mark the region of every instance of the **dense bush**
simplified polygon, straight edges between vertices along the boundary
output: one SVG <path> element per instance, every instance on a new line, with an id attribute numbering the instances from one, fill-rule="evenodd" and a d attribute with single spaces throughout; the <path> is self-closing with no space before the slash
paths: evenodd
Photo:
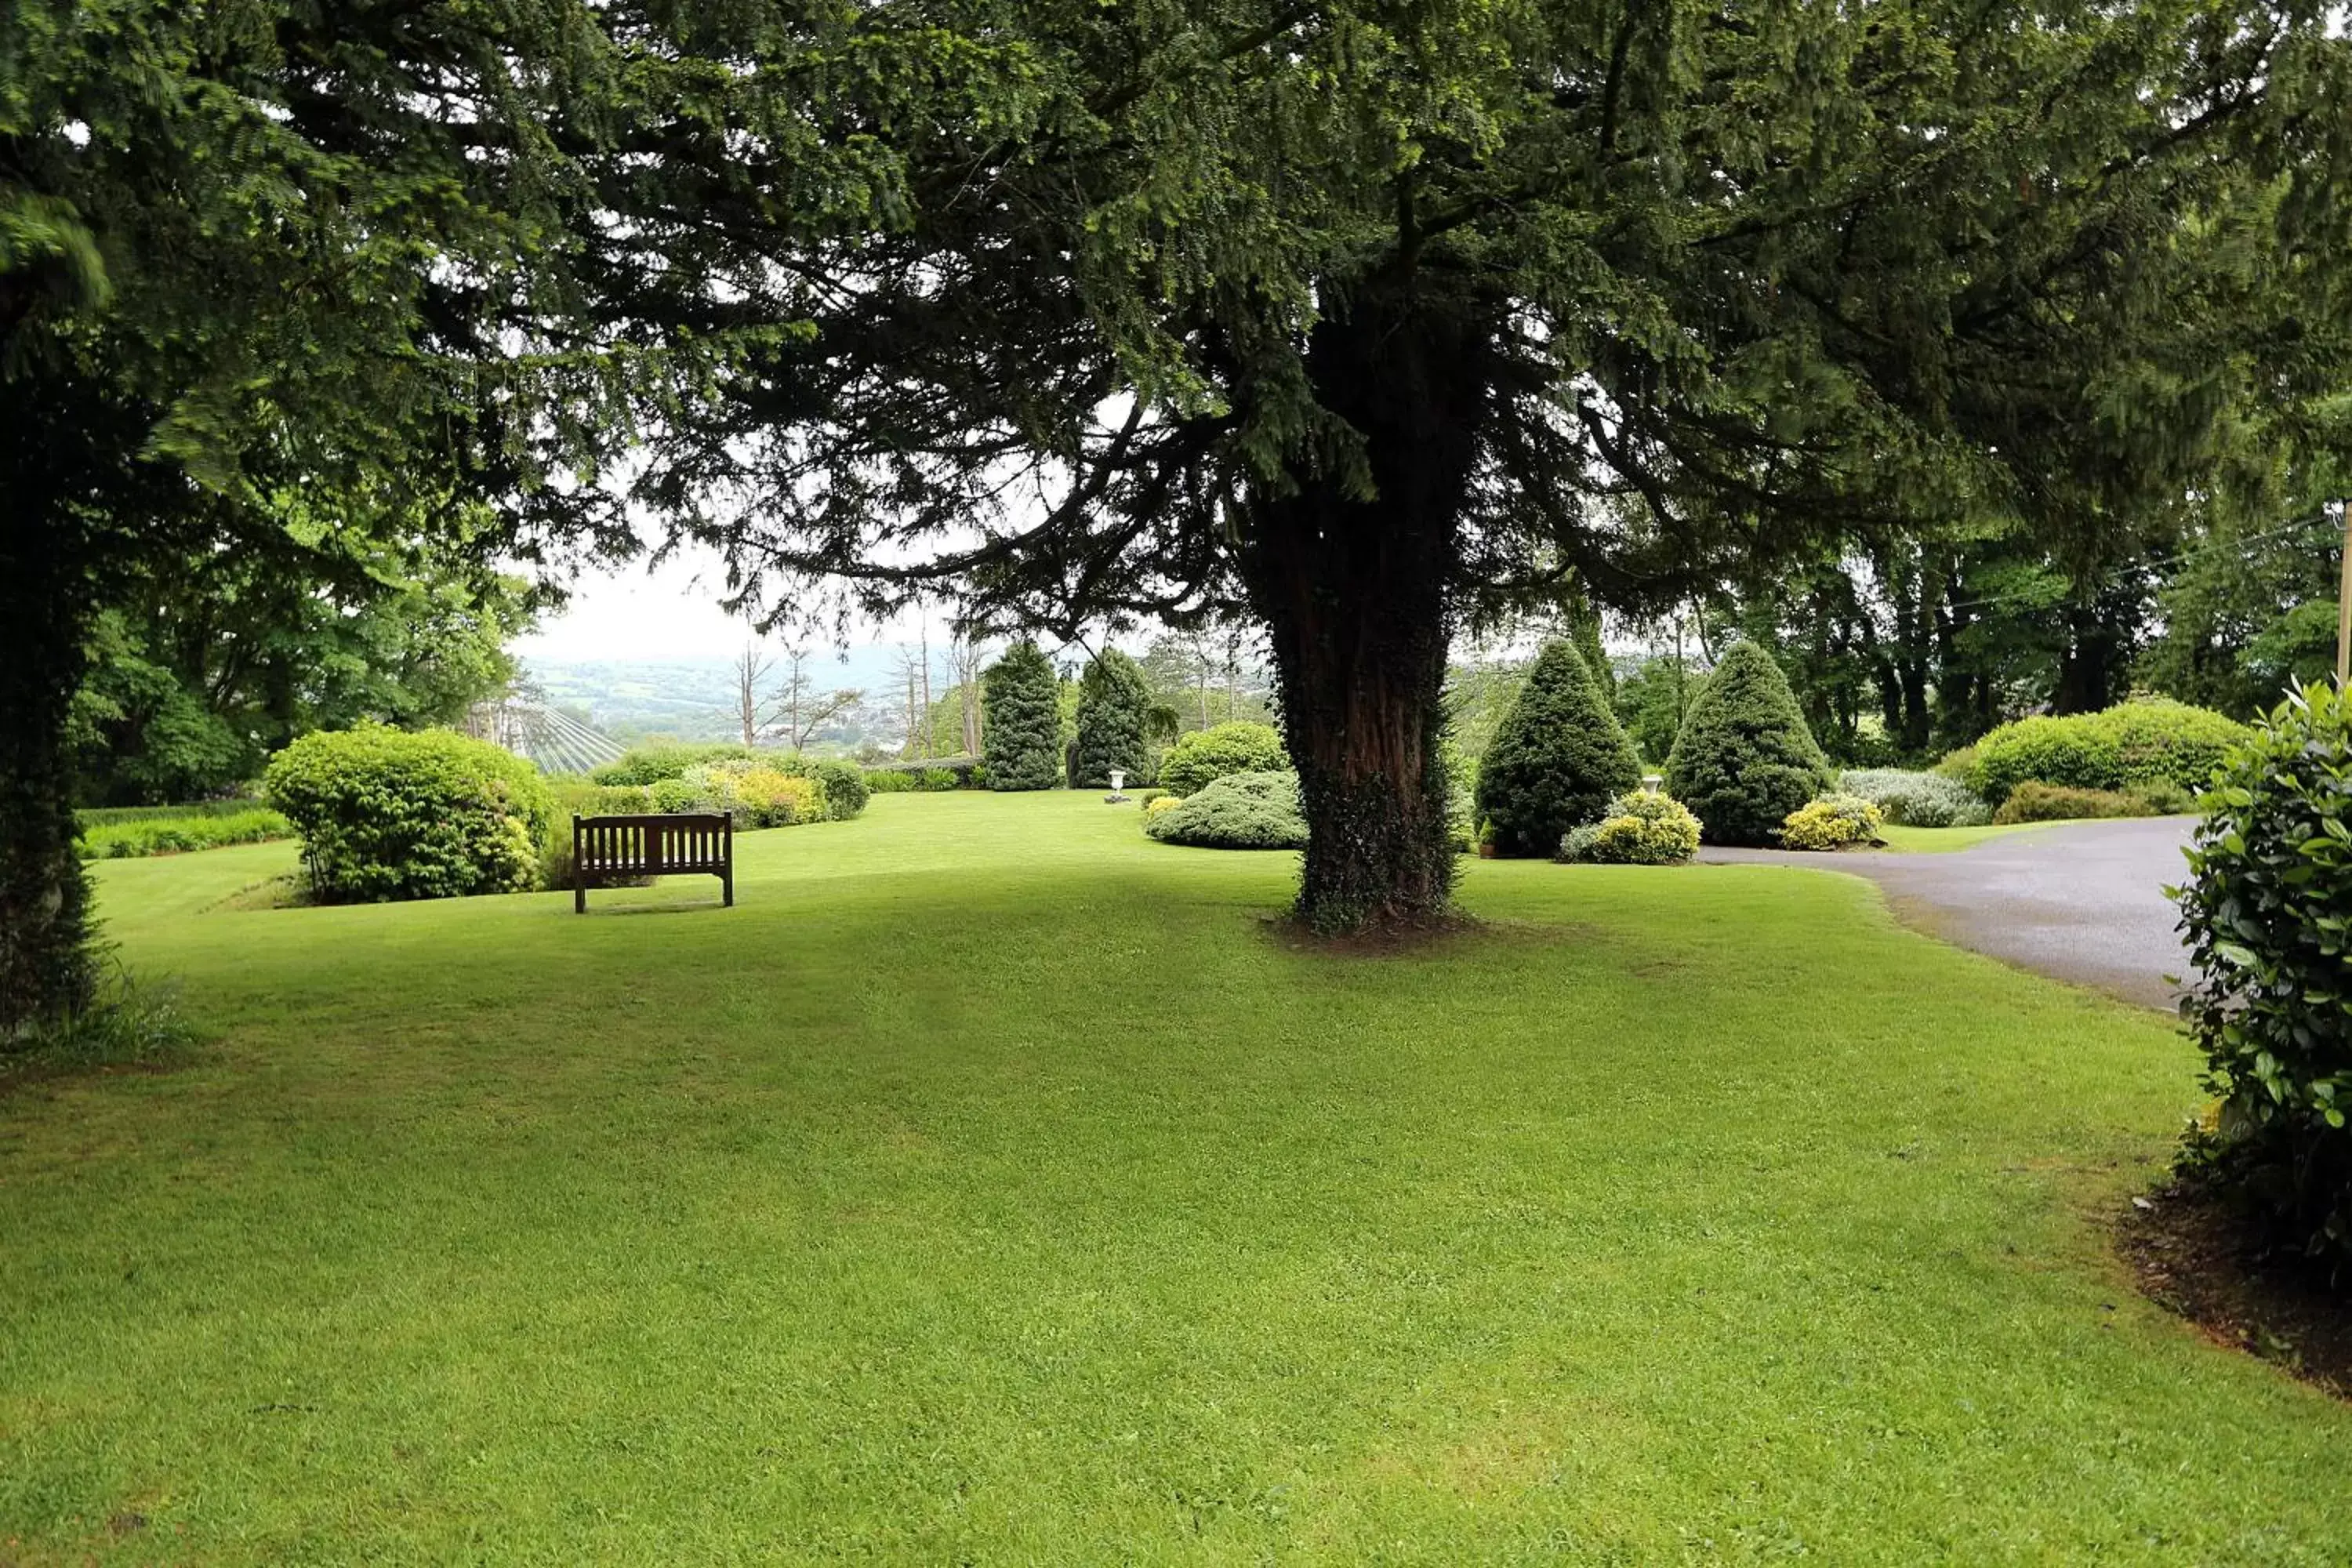
<path id="1" fill-rule="evenodd" d="M 198 801 L 179 805 L 142 806 L 79 808 L 75 813 L 78 825 L 82 830 L 147 821 L 179 820 L 194 817 L 238 816 L 263 808 L 257 795 L 246 795 Z"/>
<path id="2" fill-rule="evenodd" d="M 566 818 L 570 816 L 644 815 L 655 812 L 653 785 L 599 784 L 575 778 L 558 778 L 548 781 L 556 813 Z"/>
<path id="3" fill-rule="evenodd" d="M 656 742 L 631 748 L 619 758 L 593 769 L 588 777 L 593 784 L 614 785 L 649 785 L 661 781 L 680 779 L 689 767 L 723 760 L 751 761 L 752 750 L 738 743 Z"/>
<path id="4" fill-rule="evenodd" d="M 1634 790 L 1611 800 L 1601 819 L 1568 831 L 1559 847 L 1558 858 L 1564 861 L 1617 864 L 1669 865 L 1687 863 L 1696 853 L 1702 834 L 1700 822 L 1685 805 L 1669 796 Z"/>
<path id="5" fill-rule="evenodd" d="M 2219 1124 L 2210 1134 L 2192 1141 L 2191 1162 L 2256 1203 L 2293 1242 L 2352 1268 L 2352 700 L 2330 686 L 2295 693 L 2255 727 L 2247 744 L 2225 760 L 2189 853 L 2189 879 L 2179 893 L 2195 976 L 2181 1013 L 2210 1066 L 2209 1086 L 2222 1100 Z"/>
<path id="6" fill-rule="evenodd" d="M 861 780 L 869 794 L 907 793 L 915 791 L 919 785 L 912 773 L 896 767 L 874 767 L 864 770 Z"/>
<path id="7" fill-rule="evenodd" d="M 273 840 L 292 837 L 294 828 L 281 813 L 247 802 L 238 813 L 148 817 L 86 827 L 79 837 L 79 855 L 85 859 L 135 858 Z"/>
<path id="8" fill-rule="evenodd" d="M 1112 771 L 1123 772 L 1129 784 L 1143 782 L 1149 760 L 1149 721 L 1153 699 L 1140 667 L 1128 655 L 1112 647 L 1087 663 L 1080 681 L 1069 782 L 1073 787 L 1108 786 Z"/>
<path id="9" fill-rule="evenodd" d="M 1030 791 L 1056 787 L 1064 781 L 1065 759 L 1061 734 L 1060 680 L 1053 667 L 1034 641 L 1024 641 L 1010 647 L 999 660 L 982 672 L 983 705 L 983 758 L 989 788 L 1000 791 Z"/>
<path id="10" fill-rule="evenodd" d="M 2161 699 L 2129 701 L 2097 713 L 2026 718 L 2000 727 L 1978 741 L 1968 776 L 1970 785 L 1997 809 L 2017 785 L 2029 780 L 2090 790 L 2122 791 L 2139 784 L 2167 784 L 2189 791 L 2200 790 L 2229 752 L 2250 738 L 2248 728 L 2221 714 Z"/>
<path id="11" fill-rule="evenodd" d="M 2027 781 L 2016 785 L 1991 820 L 2003 825 L 2057 820 L 2146 816 L 2158 814 L 2145 796 L 2132 793 L 2084 788 Z"/>
<path id="12" fill-rule="evenodd" d="M 1177 796 L 1191 795 L 1216 779 L 1241 774 L 1287 771 L 1291 763 L 1278 731 L 1268 725 L 1246 721 L 1232 721 L 1181 736 L 1160 759 L 1158 783 Z"/>
<path id="13" fill-rule="evenodd" d="M 1554 856 L 1569 829 L 1599 818 L 1612 800 L 1636 787 L 1641 776 L 1639 758 L 1581 656 L 1569 641 L 1557 638 L 1542 647 L 1479 765 L 1475 801 L 1476 816 L 1494 828 L 1491 840 L 1498 856 Z"/>
<path id="14" fill-rule="evenodd" d="M 295 741 L 271 761 L 264 779 L 268 798 L 302 835 L 316 891 L 327 900 L 365 901 L 454 896 L 521 889 L 534 884 L 553 805 L 545 783 L 533 765 L 488 742 L 444 731 L 408 732 L 369 723 L 345 731 L 319 731 Z"/>
<path id="15" fill-rule="evenodd" d="M 1832 794 L 1810 802 L 1785 818 L 1780 832 L 1781 844 L 1790 849 L 1824 851 L 1877 843 L 1885 818 L 1874 803 L 1853 795 Z"/>
<path id="16" fill-rule="evenodd" d="M 1729 647 L 1690 707 L 1664 771 L 1665 788 L 1696 813 L 1709 843 L 1761 846 L 1776 843 L 1787 817 L 1811 801 L 1827 783 L 1829 770 L 1779 666 L 1764 649 L 1742 641 Z"/>
<path id="17" fill-rule="evenodd" d="M 1867 800 L 1879 806 L 1887 822 L 1919 827 L 1978 826 L 1991 821 L 1991 809 L 1960 779 L 1937 773 L 1883 768 L 1848 771 L 1841 776 L 1837 788 L 1843 793 Z"/>
<path id="18" fill-rule="evenodd" d="M 866 771 L 865 777 L 869 788 L 877 791 L 937 791 L 987 788 L 985 767 L 978 757 L 954 756 L 941 758 L 921 759 L 880 765 Z"/>
<path id="19" fill-rule="evenodd" d="M 817 761 L 807 764 L 807 775 L 816 783 L 822 791 L 825 816 L 832 820 L 846 820 L 857 816 L 866 808 L 870 792 L 861 770 L 850 764 L 835 761 Z"/>
<path id="20" fill-rule="evenodd" d="M 1236 849 L 1297 849 L 1305 847 L 1308 831 L 1301 810 L 1297 775 L 1284 771 L 1233 774 L 1212 781 L 1170 807 L 1147 811 L 1142 818 L 1146 834 L 1163 842 L 1204 847 Z"/>

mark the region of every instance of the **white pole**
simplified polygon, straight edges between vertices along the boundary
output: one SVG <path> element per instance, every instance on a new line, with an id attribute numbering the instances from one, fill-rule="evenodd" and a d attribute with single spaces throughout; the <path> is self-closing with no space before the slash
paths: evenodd
<path id="1" fill-rule="evenodd" d="M 2336 666 L 2336 679 L 2340 689 L 2352 689 L 2352 496 L 2339 500 L 2339 510 L 2345 531 L 2339 595 L 2339 619 Z"/>

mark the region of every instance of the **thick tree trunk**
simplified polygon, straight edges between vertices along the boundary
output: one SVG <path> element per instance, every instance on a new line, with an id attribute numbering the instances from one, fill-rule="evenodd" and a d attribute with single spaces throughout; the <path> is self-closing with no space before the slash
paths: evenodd
<path id="1" fill-rule="evenodd" d="M 0 1043 L 77 1012 L 91 996 L 96 975 L 86 883 L 76 852 L 65 740 L 68 710 L 83 671 L 86 626 L 82 577 L 65 558 L 63 531 L 36 506 L 13 500 L 0 524 Z"/>
<path id="2" fill-rule="evenodd" d="M 2098 711 L 2113 704 L 2114 676 L 2121 651 L 2121 636 L 2092 609 L 2084 608 L 2068 611 L 2069 644 L 2063 652 L 2052 703 L 2053 711 L 2061 715 Z"/>
<path id="3" fill-rule="evenodd" d="M 1240 560 L 1254 605 L 1268 628 L 1288 747 L 1298 770 L 1309 837 L 1297 911 L 1313 928 L 1332 932 L 1426 924 L 1447 910 L 1454 874 L 1446 778 L 1439 748 L 1444 727 L 1443 696 L 1462 516 L 1488 382 L 1483 328 L 1397 290 L 1360 295 L 1314 331 L 1308 364 L 1319 398 L 1363 436 L 1373 494 L 1355 493 L 1329 472 L 1303 475 L 1291 493 L 1255 496 Z"/>

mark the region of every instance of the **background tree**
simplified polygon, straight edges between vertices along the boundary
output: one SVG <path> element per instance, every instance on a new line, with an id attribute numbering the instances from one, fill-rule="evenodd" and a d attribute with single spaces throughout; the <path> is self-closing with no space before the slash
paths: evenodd
<path id="1" fill-rule="evenodd" d="M 1742 640 L 1727 649 L 1692 705 L 1664 773 L 1664 789 L 1698 816 L 1706 843 L 1757 846 L 1774 844 L 1785 816 L 1810 802 L 1828 782 L 1831 772 L 1776 661 L 1756 643 Z"/>
<path id="2" fill-rule="evenodd" d="M 1504 856 L 1553 856 L 1569 829 L 1600 818 L 1610 798 L 1637 786 L 1642 773 L 1633 748 L 1574 643 L 1555 638 L 1540 651 L 1481 763 L 1475 792 L 1475 814 L 1494 826 L 1496 849 Z"/>
<path id="3" fill-rule="evenodd" d="M 828 723 L 854 709 L 865 694 L 858 689 L 821 689 L 808 667 L 812 655 L 806 645 L 788 645 L 784 651 L 786 675 L 771 700 L 773 716 L 790 750 L 800 751 Z"/>
<path id="4" fill-rule="evenodd" d="M 2242 4 L 1746 10 L 1519 2 L 1478 10 L 1234 3 L 1145 13 L 1030 5 L 972 34 L 1009 53 L 961 72 L 972 113 L 892 120 L 891 222 L 796 244 L 769 222 L 803 184 L 778 124 L 670 139 L 668 178 L 613 163 L 592 244 L 629 298 L 614 310 L 703 331 L 756 320 L 809 322 L 808 334 L 734 362 L 655 431 L 640 495 L 751 571 L 848 579 L 867 607 L 887 610 L 934 580 L 965 583 L 983 611 L 1063 631 L 1160 612 L 1190 619 L 1244 603 L 1265 626 L 1310 824 L 1299 910 L 1318 925 L 1415 921 L 1444 906 L 1450 886 L 1441 687 L 1455 627 L 1572 571 L 1601 603 L 1654 610 L 1750 562 L 1966 524 L 2088 561 L 2113 522 L 2177 500 L 2209 474 L 2221 410 L 2304 404 L 2339 375 L 2343 212 L 2330 174 L 2348 49 L 2318 10 Z M 761 73 L 806 44 L 757 8 L 692 40 L 764 101 Z"/>
<path id="5" fill-rule="evenodd" d="M 735 711 L 741 744 L 748 748 L 756 745 L 768 724 L 767 696 L 761 688 L 773 667 L 773 660 L 757 642 L 747 642 L 737 657 L 732 668 Z"/>
<path id="6" fill-rule="evenodd" d="M 1146 777 L 1153 696 L 1136 660 L 1117 648 L 1107 648 L 1088 662 L 1082 676 L 1076 718 L 1076 730 L 1069 781 L 1073 788 L 1108 785 L 1110 773 L 1116 770 L 1139 782 Z"/>
<path id="7" fill-rule="evenodd" d="M 1060 680 L 1052 665 L 1033 640 L 1013 645 L 982 676 L 985 723 L 984 753 L 990 788 L 1003 792 L 1054 788 L 1062 781 L 1064 760 L 1060 709 Z"/>

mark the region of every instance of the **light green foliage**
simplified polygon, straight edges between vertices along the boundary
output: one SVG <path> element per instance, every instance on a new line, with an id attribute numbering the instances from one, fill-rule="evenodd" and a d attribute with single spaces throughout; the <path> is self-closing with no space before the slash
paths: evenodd
<path id="1" fill-rule="evenodd" d="M 1033 641 L 1017 643 L 982 673 L 983 757 L 989 788 L 999 791 L 1025 791 L 1055 788 L 1062 784 L 1065 773 L 1061 683 L 1051 664 Z"/>
<path id="2" fill-rule="evenodd" d="M 1289 768 L 1289 760 L 1279 731 L 1268 725 L 1241 720 L 1183 734 L 1160 757 L 1158 783 L 1175 795 L 1187 795 L 1201 789 L 1213 781 L 1235 774 L 1280 772 Z"/>
<path id="3" fill-rule="evenodd" d="M 2218 1129 L 2191 1145 L 2200 1163 L 2263 1208 L 2292 1244 L 2327 1256 L 2339 1271 L 2352 1261 L 2352 700 L 2331 683 L 2291 693 L 2228 759 L 2205 802 L 2210 815 L 2199 825 L 2179 900 L 2196 974 L 2181 1013 L 2208 1061 L 2210 1088 L 2223 1101 Z"/>
<path id="4" fill-rule="evenodd" d="M 1667 795 L 1635 790 L 1611 800 L 1601 819 L 1572 829 L 1561 839 L 1558 858 L 1563 861 L 1640 865 L 1679 865 L 1693 859 L 1701 842 L 1701 823 L 1685 805 Z"/>
<path id="5" fill-rule="evenodd" d="M 1600 816 L 1612 798 L 1632 789 L 1641 779 L 1640 761 L 1581 654 L 1567 639 L 1556 639 L 1542 648 L 1480 763 L 1475 796 L 1475 815 L 1494 826 L 1493 843 L 1500 856 L 1550 856 L 1558 853 L 1564 833 Z"/>
<path id="6" fill-rule="evenodd" d="M 290 844 L 94 867 L 109 931 L 136 971 L 179 977 L 182 1012 L 211 1039 L 172 1074 L 79 1078 L 0 1099 L 2 1540 L 26 1563 L 573 1562 L 774 1559 L 779 1539 L 898 1562 L 1714 1564 L 1803 1558 L 1844 1568 L 2008 1563 L 2337 1564 L 2351 1555 L 2352 1409 L 2190 1331 L 2119 1278 L 2105 1221 L 2159 1169 L 2196 1095 L 2197 1055 L 2160 1015 L 2107 1004 L 1901 931 L 1852 879 L 1727 867 L 1687 874 L 1495 860 L 1465 870 L 1461 900 L 1486 929 L 1372 955 L 1297 952 L 1265 929 L 1290 889 L 1288 858 L 1167 850 L 1088 794 L 878 799 L 858 829 L 741 837 L 734 910 L 706 880 L 612 892 L 583 921 L 563 893 L 324 910 L 221 911 L 224 897 L 296 865 Z"/>
<path id="7" fill-rule="evenodd" d="M 1786 818 L 1813 798 L 1829 778 L 1829 770 L 1803 720 L 1783 673 L 1769 654 L 1751 642 L 1740 642 L 1727 649 L 1702 691 L 1693 700 L 1664 771 L 1665 789 L 1695 811 L 1709 843 L 1761 846 L 1776 843 Z"/>
<path id="8" fill-rule="evenodd" d="M 140 820 L 85 827 L 79 842 L 83 859 L 118 858 L 181 852 L 290 837 L 294 828 L 280 813 L 246 803 L 246 809 L 236 812 L 145 817 Z"/>
<path id="9" fill-rule="evenodd" d="M 1993 816 L 1993 823 L 2002 825 L 2063 820 L 2146 816 L 2159 814 L 2145 795 L 2130 792 L 2084 788 L 2030 780 L 2016 785 Z"/>
<path id="10" fill-rule="evenodd" d="M 516 890 L 536 883 L 553 805 L 545 782 L 530 764 L 491 744 L 447 731 L 409 732 L 367 723 L 346 731 L 318 731 L 296 741 L 272 759 L 265 775 L 266 797 L 299 832 L 319 896 L 331 901 L 375 901 L 449 897 Z"/>
<path id="11" fill-rule="evenodd" d="M 1937 773 L 1891 769 L 1849 770 L 1841 775 L 1836 788 L 1843 794 L 1861 797 L 1879 806 L 1887 823 L 1927 828 L 1982 826 L 1992 821 L 1991 808 L 1961 780 Z"/>
<path id="12" fill-rule="evenodd" d="M 1705 686 L 1706 673 L 1692 668 L 1687 660 L 1654 657 L 1643 661 L 1615 687 L 1612 702 L 1620 719 L 1643 760 L 1661 765 L 1671 751 L 1689 706 Z"/>
<path id="13" fill-rule="evenodd" d="M 1786 818 L 1780 832 L 1780 842 L 1788 849 L 1823 851 L 1875 844 L 1885 819 L 1876 805 L 1856 795 L 1832 793 L 1807 804 Z"/>
<path id="14" fill-rule="evenodd" d="M 2249 738 L 2246 727 L 2221 714 L 2167 700 L 2144 700 L 2123 703 L 2100 712 L 2060 717 L 2037 716 L 2011 722 L 1987 734 L 1977 744 L 1968 780 L 1979 795 L 1997 808 L 2018 784 L 2028 780 L 2089 790 L 2120 791 L 2143 784 L 2168 784 L 2191 792 L 2201 789 L 2230 751 Z"/>
<path id="15" fill-rule="evenodd" d="M 1146 782 L 1152 694 L 1136 660 L 1118 649 L 1109 648 L 1087 663 L 1080 684 L 1075 716 L 1075 739 L 1070 782 L 1073 787 L 1108 786 L 1112 771 L 1121 771 L 1130 784 Z"/>
<path id="16" fill-rule="evenodd" d="M 1162 799 L 1177 799 L 1173 806 L 1146 811 L 1142 817 L 1144 833 L 1164 843 L 1222 849 L 1300 849 L 1307 844 L 1307 825 L 1301 811 L 1297 776 L 1286 771 L 1234 773 L 1213 779 L 1184 797 L 1161 797 L 1150 804 L 1158 808 Z"/>
<path id="17" fill-rule="evenodd" d="M 734 742 L 656 742 L 633 747 L 614 762 L 599 766 L 589 774 L 591 783 L 606 785 L 649 785 L 664 780 L 679 780 L 690 767 L 725 759 L 749 761 L 754 754 L 751 749 Z"/>

